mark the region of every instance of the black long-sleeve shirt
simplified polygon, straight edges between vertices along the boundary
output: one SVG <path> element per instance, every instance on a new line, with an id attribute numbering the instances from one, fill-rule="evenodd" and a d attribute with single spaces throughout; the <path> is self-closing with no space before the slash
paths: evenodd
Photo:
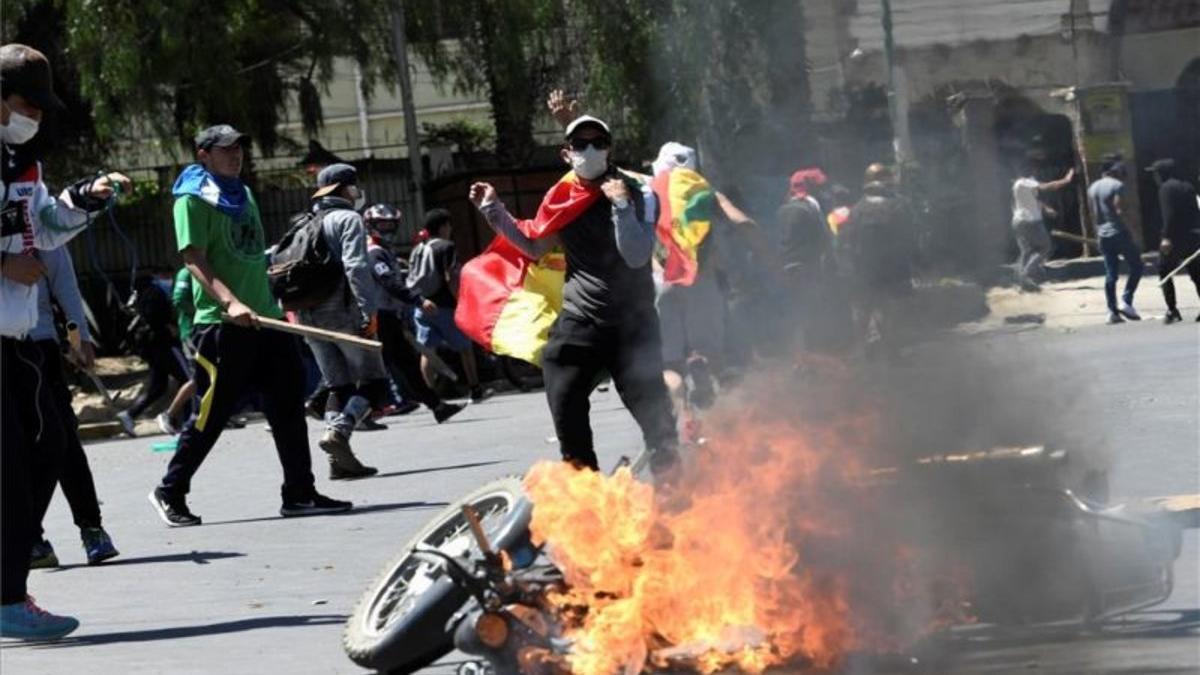
<path id="1" fill-rule="evenodd" d="M 1200 207 L 1197 203 L 1197 193 L 1189 183 L 1174 177 L 1162 182 L 1159 191 L 1160 208 L 1163 222 L 1162 238 L 1170 240 L 1176 248 L 1193 248 L 1200 243 Z"/>

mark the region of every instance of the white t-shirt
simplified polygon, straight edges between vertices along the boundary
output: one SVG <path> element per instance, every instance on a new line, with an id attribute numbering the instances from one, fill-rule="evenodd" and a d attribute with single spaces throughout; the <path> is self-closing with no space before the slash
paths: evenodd
<path id="1" fill-rule="evenodd" d="M 1037 198 L 1039 184 L 1037 180 L 1027 177 L 1017 178 L 1013 185 L 1013 222 L 1026 221 L 1042 222 L 1042 213 L 1040 204 Z"/>

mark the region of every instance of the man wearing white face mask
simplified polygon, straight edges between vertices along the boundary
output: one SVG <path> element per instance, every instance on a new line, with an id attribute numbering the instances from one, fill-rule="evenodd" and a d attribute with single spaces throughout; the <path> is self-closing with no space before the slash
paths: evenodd
<path id="1" fill-rule="evenodd" d="M 340 163 L 325 167 L 318 175 L 313 210 L 321 214 L 321 231 L 330 254 L 341 263 L 343 277 L 326 298 L 310 309 L 301 310 L 298 315 L 302 324 L 374 337 L 374 316 L 377 308 L 378 296 L 367 251 L 367 231 L 358 210 L 365 202 L 365 195 L 357 184 L 357 172 L 353 166 Z M 364 466 L 354 455 L 349 442 L 353 431 L 370 413 L 373 404 L 381 405 L 388 388 L 388 374 L 380 353 L 338 343 L 308 339 L 309 344 L 325 382 L 331 391 L 325 409 L 326 431 L 318 444 L 328 454 L 331 480 L 366 478 L 378 472 L 374 467 Z"/>
<path id="2" fill-rule="evenodd" d="M 0 637 L 41 640 L 62 638 L 80 625 L 74 618 L 53 615 L 38 608 L 26 592 L 30 555 L 42 516 L 37 495 L 51 493 L 59 476 L 59 462 L 66 445 L 64 421 L 59 418 L 40 349 L 28 336 L 38 322 L 38 282 L 47 272 L 37 251 L 60 248 L 103 210 L 117 185 L 128 187 L 129 179 L 117 172 L 79 181 L 53 198 L 44 183 L 37 150 L 29 142 L 35 137 L 44 112 L 64 108 L 53 91 L 50 65 L 43 53 L 22 44 L 0 46 L 0 189 L 4 196 L 0 214 L 0 445 L 0 480 Z"/>
<path id="3" fill-rule="evenodd" d="M 678 440 L 671 405 L 663 378 L 661 342 L 650 263 L 656 240 L 657 201 L 648 184 L 639 185 L 608 162 L 612 140 L 607 124 L 591 116 L 581 116 L 567 125 L 561 157 L 574 170 L 546 194 L 535 218 L 517 223 L 498 200 L 494 186 L 482 182 L 471 186 L 470 197 L 493 229 L 533 260 L 557 245 L 565 251 L 566 265 L 563 305 L 541 355 L 545 387 L 563 459 L 582 467 L 598 469 L 589 417 L 589 396 L 603 370 L 609 372 L 624 404 L 640 426 L 650 457 L 650 467 L 658 476 L 670 471 L 677 461 Z"/>

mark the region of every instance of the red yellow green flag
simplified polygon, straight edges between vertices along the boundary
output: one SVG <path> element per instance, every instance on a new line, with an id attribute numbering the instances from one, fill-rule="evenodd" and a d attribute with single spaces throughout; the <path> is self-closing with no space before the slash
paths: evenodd
<path id="1" fill-rule="evenodd" d="M 668 284 L 689 286 L 694 283 L 699 267 L 698 255 L 700 246 L 710 232 L 714 206 L 715 194 L 708 182 L 696 171 L 685 168 L 675 168 L 658 174 L 651 183 L 659 204 L 659 215 L 656 228 L 659 241 L 666 253 L 663 263 L 664 282 Z"/>

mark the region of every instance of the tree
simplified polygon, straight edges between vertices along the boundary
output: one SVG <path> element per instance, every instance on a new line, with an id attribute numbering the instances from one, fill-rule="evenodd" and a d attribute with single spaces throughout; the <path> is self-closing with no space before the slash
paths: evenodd
<path id="1" fill-rule="evenodd" d="M 527 162 L 535 149 L 533 124 L 546 91 L 557 81 L 566 55 L 562 30 L 564 3 L 560 0 L 424 0 L 404 3 L 407 37 L 412 48 L 427 64 L 435 78 L 459 92 L 484 93 L 488 97 L 494 122 L 496 154 L 503 165 L 521 165 Z"/>
<path id="2" fill-rule="evenodd" d="M 148 134 L 189 149 L 196 130 L 223 121 L 250 133 L 264 154 L 273 154 L 281 140 L 276 128 L 286 113 L 289 96 L 297 97 L 303 129 L 311 135 L 323 124 L 319 90 L 332 79 L 335 57 L 352 57 L 363 71 L 365 94 L 394 70 L 389 49 L 388 3 L 381 0 L 177 0 L 167 3 L 148 3 L 137 0 L 62 0 L 67 18 L 67 44 L 79 70 L 82 93 L 93 103 L 97 135 L 104 140 L 140 140 Z"/>

